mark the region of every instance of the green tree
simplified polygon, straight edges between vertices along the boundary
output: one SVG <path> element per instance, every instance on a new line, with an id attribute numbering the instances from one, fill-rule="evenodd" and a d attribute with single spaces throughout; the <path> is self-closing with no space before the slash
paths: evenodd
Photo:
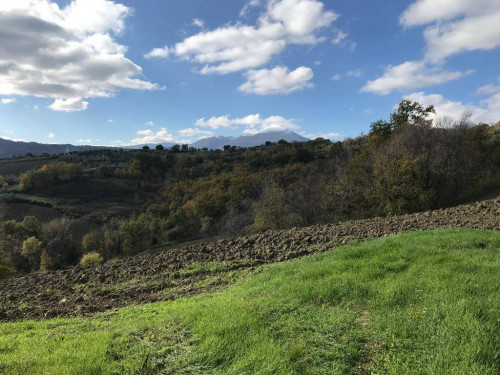
<path id="1" fill-rule="evenodd" d="M 82 248 L 84 254 L 92 252 L 104 253 L 104 237 L 102 232 L 98 231 L 94 231 L 86 234 L 83 238 L 82 243 Z"/>
<path id="2" fill-rule="evenodd" d="M 392 113 L 390 123 L 393 130 L 398 130 L 403 126 L 407 124 L 418 125 L 429 125 L 433 122 L 429 118 L 430 114 L 435 114 L 434 106 L 423 107 L 420 103 L 407 100 L 403 100 L 398 106 L 397 112 Z"/>
<path id="3" fill-rule="evenodd" d="M 42 251 L 42 243 L 35 237 L 30 237 L 23 242 L 22 247 L 21 254 L 26 258 L 27 258 L 30 264 L 31 268 L 35 270 L 39 268 L 40 258 Z"/>

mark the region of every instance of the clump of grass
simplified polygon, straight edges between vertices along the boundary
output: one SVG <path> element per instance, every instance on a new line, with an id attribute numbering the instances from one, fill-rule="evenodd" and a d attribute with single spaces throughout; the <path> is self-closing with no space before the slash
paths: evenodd
<path id="1" fill-rule="evenodd" d="M 266 266 L 263 272 L 252 276 L 223 292 L 176 301 L 127 308 L 98 315 L 90 319 L 72 319 L 35 322 L 6 323 L 0 325 L 0 372 L 7 374 L 31 373 L 38 374 L 356 374 L 497 374 L 500 357 L 500 232 L 461 230 L 440 231 L 411 233 L 346 246 L 330 252 L 283 264 Z"/>

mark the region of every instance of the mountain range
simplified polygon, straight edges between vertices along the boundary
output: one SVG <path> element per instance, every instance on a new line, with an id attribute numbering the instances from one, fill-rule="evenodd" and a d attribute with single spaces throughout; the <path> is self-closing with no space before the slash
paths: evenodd
<path id="1" fill-rule="evenodd" d="M 242 147 L 253 147 L 265 144 L 267 141 L 272 142 L 277 142 L 280 140 L 284 140 L 288 142 L 306 142 L 310 140 L 294 132 L 290 131 L 270 131 L 272 132 L 259 133 L 251 135 L 247 135 L 234 138 L 221 136 L 204 138 L 197 141 L 189 146 L 200 149 L 204 148 L 213 149 L 219 149 L 226 145 Z"/>
<path id="2" fill-rule="evenodd" d="M 69 144 L 44 144 L 33 142 L 28 142 L 14 141 L 0 138 L 0 158 L 5 158 L 17 156 L 22 156 L 30 153 L 34 155 L 40 155 L 45 153 L 50 154 L 54 154 L 67 153 L 75 151 L 80 151 L 102 149 L 108 147 L 96 146 L 76 146 Z"/>
<path id="3" fill-rule="evenodd" d="M 276 142 L 280 140 L 285 140 L 288 142 L 305 142 L 309 140 L 291 131 L 273 131 L 269 132 L 261 133 L 236 137 L 215 136 L 201 139 L 189 145 L 198 149 L 208 148 L 206 149 L 221 149 L 224 145 L 228 145 L 242 147 L 251 147 L 263 145 L 268 141 L 272 142 Z M 0 138 L 0 158 L 7 158 L 17 156 L 22 156 L 30 153 L 34 155 L 67 153 L 75 151 L 81 151 L 103 149 L 110 149 L 114 147 L 98 146 L 77 146 L 69 144 L 44 144 L 33 142 L 28 142 L 14 141 Z M 157 144 L 143 144 L 123 147 L 129 149 L 139 149 L 146 145 L 151 148 L 155 148 Z M 174 143 L 162 143 L 165 148 L 173 147 Z"/>

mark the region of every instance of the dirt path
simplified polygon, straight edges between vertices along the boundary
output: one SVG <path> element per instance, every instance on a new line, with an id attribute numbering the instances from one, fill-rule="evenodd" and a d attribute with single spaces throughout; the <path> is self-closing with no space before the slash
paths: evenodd
<path id="1" fill-rule="evenodd" d="M 258 234 L 204 243 L 199 242 L 181 247 L 148 251 L 133 257 L 103 264 L 96 268 L 84 268 L 79 266 L 69 270 L 47 273 L 37 273 L 0 281 L 0 321 L 9 321 L 30 318 L 51 318 L 57 316 L 80 316 L 117 307 L 163 300 L 168 300 L 209 290 L 217 290 L 231 282 L 231 274 L 240 270 L 251 270 L 259 264 L 283 261 L 340 246 L 354 239 L 374 238 L 402 232 L 443 228 L 471 228 L 500 230 L 500 197 L 486 201 L 440 210 L 388 218 L 378 218 L 278 231 L 269 231 Z M 214 262 L 211 267 L 188 267 L 198 263 Z"/>

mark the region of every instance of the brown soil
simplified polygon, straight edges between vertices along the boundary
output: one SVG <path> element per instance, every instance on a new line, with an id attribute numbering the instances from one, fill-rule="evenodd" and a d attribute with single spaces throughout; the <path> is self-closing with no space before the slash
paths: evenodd
<path id="1" fill-rule="evenodd" d="M 46 273 L 36 273 L 0 281 L 0 321 L 11 321 L 32 318 L 38 319 L 59 316 L 83 316 L 113 308 L 156 301 L 168 300 L 209 290 L 217 290 L 230 283 L 238 272 L 232 271 L 252 270 L 259 264 L 283 261 L 326 250 L 345 244 L 354 239 L 374 238 L 403 232 L 444 228 L 470 228 L 500 230 L 500 197 L 493 199 L 446 209 L 388 218 L 378 218 L 278 231 L 268 231 L 263 233 L 208 242 L 196 242 L 178 247 L 150 250 L 133 257 L 106 263 L 95 268 L 86 268 L 79 266 L 69 270 Z"/>

